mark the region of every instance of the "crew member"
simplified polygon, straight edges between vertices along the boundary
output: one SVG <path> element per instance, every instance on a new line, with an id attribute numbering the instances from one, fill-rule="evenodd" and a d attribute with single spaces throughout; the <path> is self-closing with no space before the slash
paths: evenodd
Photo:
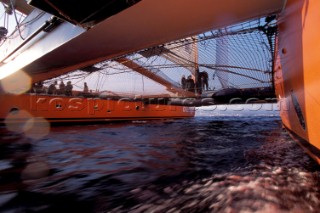
<path id="1" fill-rule="evenodd" d="M 55 82 L 51 84 L 48 89 L 48 94 L 57 94 L 57 88 L 56 90 L 57 81 L 53 81 Z"/>
<path id="2" fill-rule="evenodd" d="M 34 89 L 35 93 L 39 94 L 44 92 L 43 82 L 41 81 L 35 84 L 34 85 Z"/>
<path id="3" fill-rule="evenodd" d="M 89 90 L 86 82 L 84 82 L 84 87 L 83 92 L 84 94 L 88 94 L 89 92 Z"/>
<path id="4" fill-rule="evenodd" d="M 68 81 L 66 86 L 65 89 L 65 95 L 70 96 L 72 96 L 72 91 L 73 87 L 71 83 L 71 81 Z"/>
<path id="5" fill-rule="evenodd" d="M 59 85 L 59 89 L 58 93 L 61 94 L 65 94 L 65 85 L 63 81 L 61 80 L 60 84 Z"/>
<path id="6" fill-rule="evenodd" d="M 195 85 L 194 80 L 193 80 L 191 75 L 189 75 L 187 79 L 186 86 L 187 90 L 191 92 L 195 92 Z"/>
<path id="7" fill-rule="evenodd" d="M 202 72 L 201 73 L 201 85 L 203 90 L 208 90 L 208 73 L 204 71 Z"/>
<path id="8" fill-rule="evenodd" d="M 181 79 L 181 81 L 182 89 L 186 89 L 186 81 L 187 81 L 185 77 L 185 75 L 183 75 Z"/>

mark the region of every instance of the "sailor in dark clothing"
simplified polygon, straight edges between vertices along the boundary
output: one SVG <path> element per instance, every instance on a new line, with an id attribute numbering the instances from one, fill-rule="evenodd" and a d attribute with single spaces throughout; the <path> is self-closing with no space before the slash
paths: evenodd
<path id="1" fill-rule="evenodd" d="M 72 96 L 72 91 L 73 87 L 71 83 L 71 81 L 68 81 L 66 86 L 65 89 L 65 94 L 68 96 Z"/>
<path id="2" fill-rule="evenodd" d="M 61 94 L 59 95 L 64 94 L 65 94 L 65 85 L 63 81 L 61 80 L 60 84 L 59 85 L 59 89 L 58 94 Z"/>
<path id="3" fill-rule="evenodd" d="M 208 73 L 204 71 L 200 73 L 201 78 L 201 82 L 202 90 L 208 90 Z"/>
<path id="4" fill-rule="evenodd" d="M 186 82 L 186 86 L 187 90 L 191 92 L 195 92 L 195 85 L 194 80 L 193 80 L 191 75 L 189 75 L 187 81 Z"/>
<path id="5" fill-rule="evenodd" d="M 181 79 L 181 81 L 182 89 L 186 89 L 186 81 L 187 81 L 185 77 L 185 75 L 183 75 Z"/>
<path id="6" fill-rule="evenodd" d="M 89 92 L 89 90 L 86 82 L 84 82 L 84 87 L 83 92 L 84 94 L 88 94 Z"/>
<path id="7" fill-rule="evenodd" d="M 48 94 L 57 94 L 57 88 L 56 90 L 57 81 L 54 82 L 54 83 L 49 86 L 48 90 Z"/>
<path id="8" fill-rule="evenodd" d="M 44 90 L 44 89 L 42 81 L 39 82 L 35 84 L 34 85 L 34 92 L 38 94 L 46 92 Z"/>

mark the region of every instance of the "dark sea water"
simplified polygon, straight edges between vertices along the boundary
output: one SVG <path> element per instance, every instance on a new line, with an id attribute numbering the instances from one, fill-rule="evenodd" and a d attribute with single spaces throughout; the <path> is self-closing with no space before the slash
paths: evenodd
<path id="1" fill-rule="evenodd" d="M 4 127 L 1 128 L 0 167 L 0 212 L 318 212 L 320 208 L 319 166 L 303 152 L 282 127 L 278 110 L 266 107 L 260 110 L 247 108 L 243 109 L 236 108 L 225 110 L 206 107 L 197 110 L 197 117 L 189 119 L 146 121 L 139 121 L 93 125 L 56 126 L 51 128 L 49 135 L 37 140 L 8 132 Z"/>

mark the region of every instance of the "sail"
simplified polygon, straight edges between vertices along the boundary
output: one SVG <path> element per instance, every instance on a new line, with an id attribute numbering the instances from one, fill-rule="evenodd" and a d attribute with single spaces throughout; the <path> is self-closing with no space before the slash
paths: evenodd
<path id="1" fill-rule="evenodd" d="M 227 65 L 228 63 L 228 41 L 225 35 L 224 37 L 217 38 L 216 43 L 216 63 L 217 67 L 221 67 L 223 65 Z M 225 71 L 218 68 L 217 68 L 215 72 L 215 74 L 218 79 L 220 83 L 222 88 L 228 88 L 229 86 L 228 72 Z"/>

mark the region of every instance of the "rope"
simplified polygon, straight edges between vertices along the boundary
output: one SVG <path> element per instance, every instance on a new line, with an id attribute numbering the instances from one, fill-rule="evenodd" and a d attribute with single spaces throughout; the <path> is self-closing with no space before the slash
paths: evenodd
<path id="1" fill-rule="evenodd" d="M 10 0 L 10 3 L 12 8 L 16 23 L 19 34 L 21 39 L 24 40 L 26 39 L 24 38 L 23 38 L 20 28 L 20 24 L 17 17 L 15 8 L 14 7 L 13 0 Z"/>

